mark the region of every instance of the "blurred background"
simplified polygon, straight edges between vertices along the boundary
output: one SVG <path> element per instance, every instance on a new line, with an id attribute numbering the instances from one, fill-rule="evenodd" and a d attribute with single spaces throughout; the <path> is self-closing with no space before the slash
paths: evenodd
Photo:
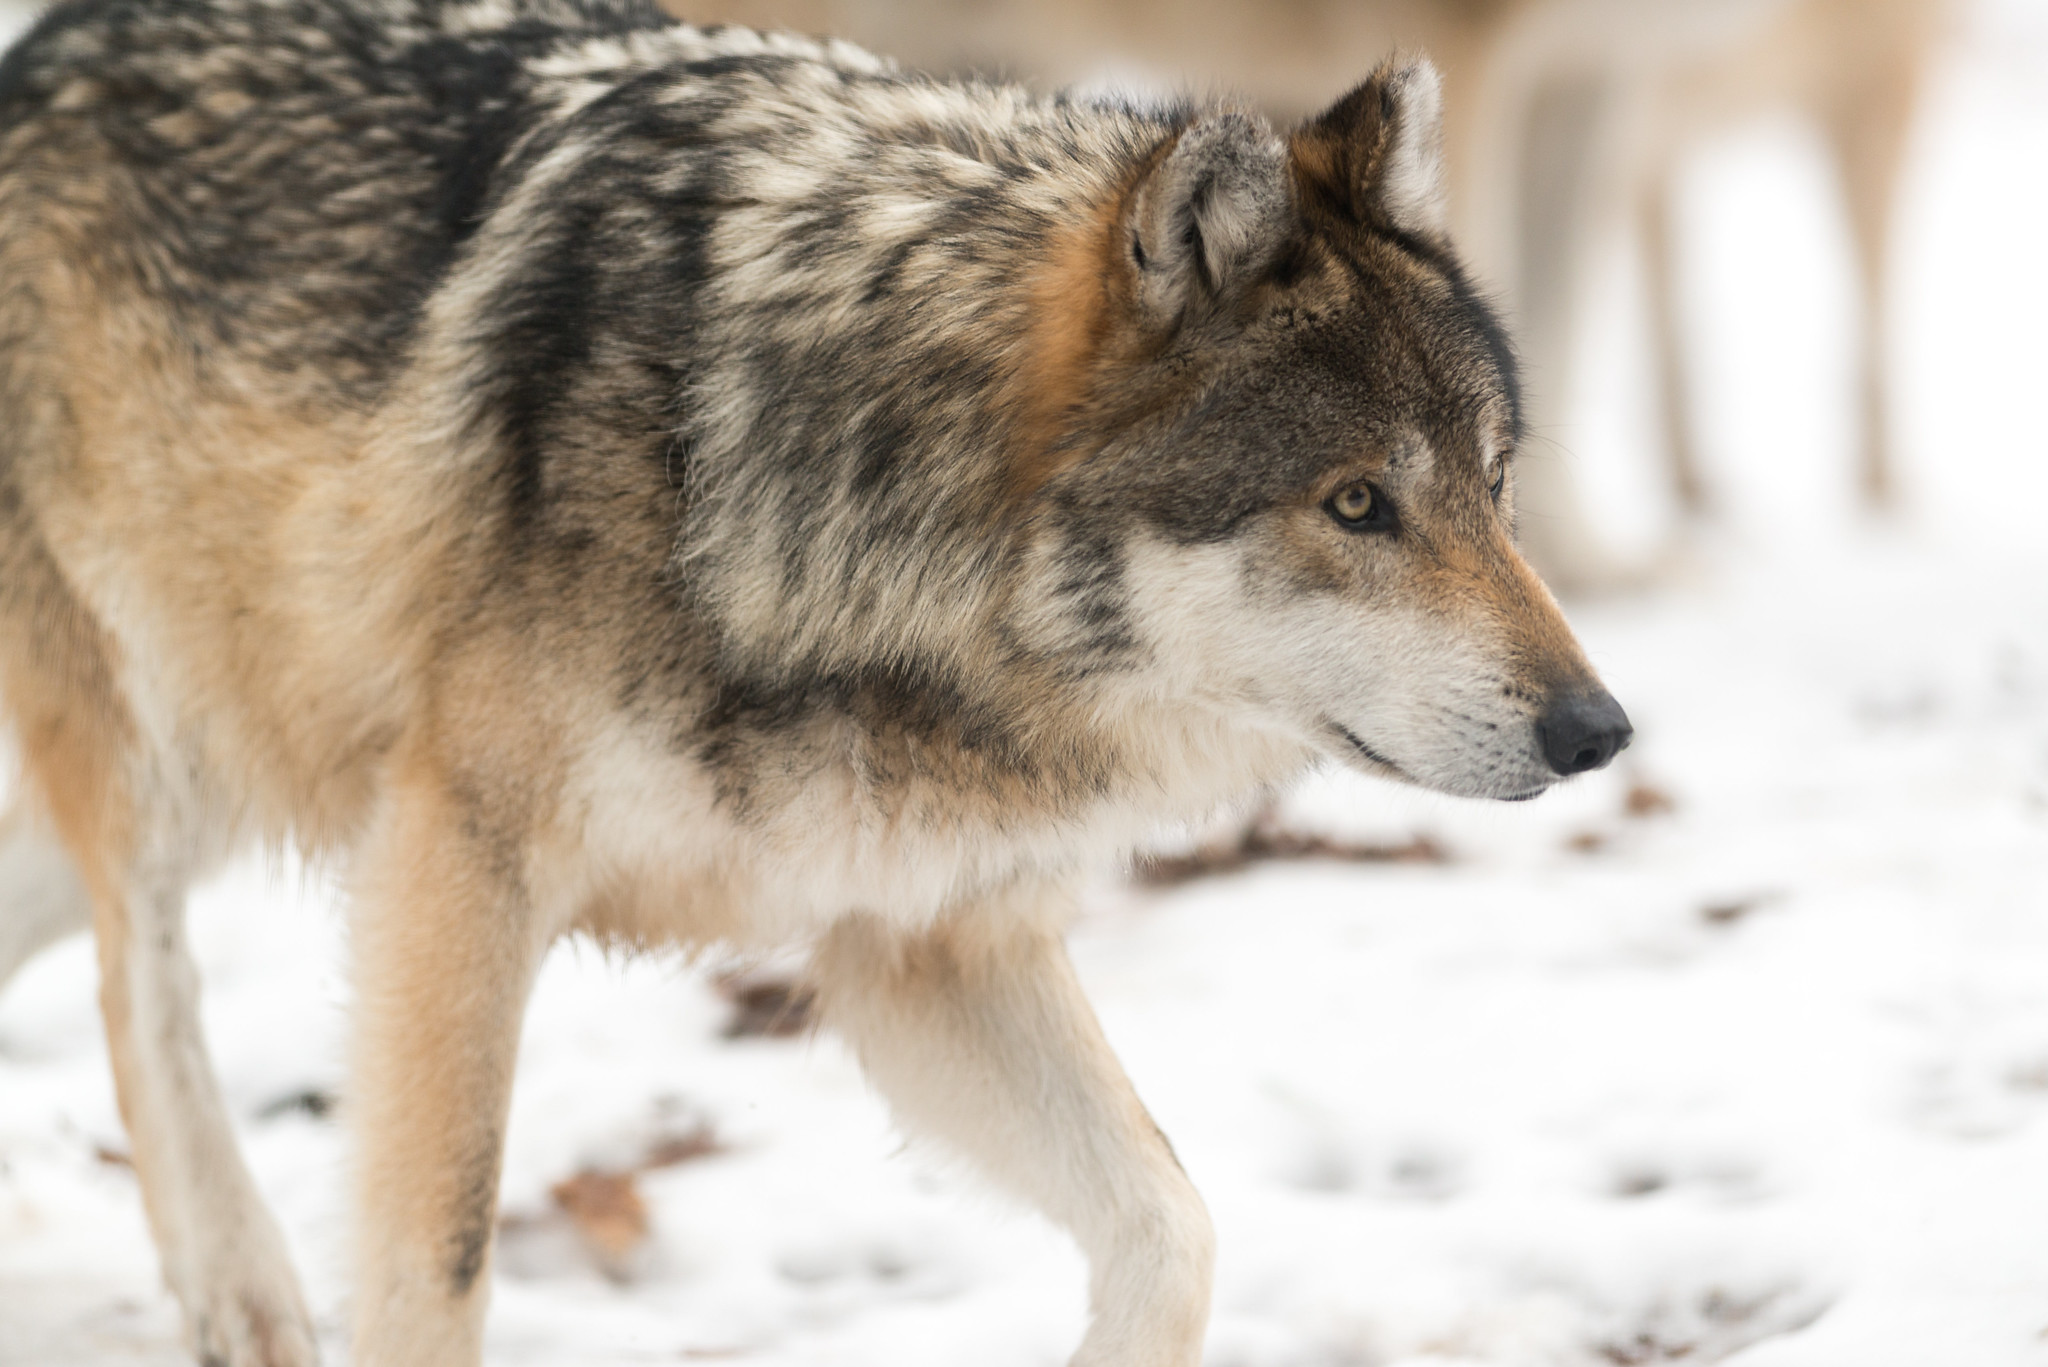
<path id="1" fill-rule="evenodd" d="M 1427 52 L 1444 71 L 1457 236 L 1524 351 L 1533 431 L 1520 471 L 1523 536 L 1639 730 L 1622 763 L 1531 806 L 1484 807 L 1321 774 L 1270 809 L 1163 836 L 1155 855 L 1094 885 L 1072 944 L 1114 1043 L 1216 1214 L 1222 1247 L 1210 1367 L 1552 1367 L 1723 1362 L 1749 1367 L 2002 1367 L 2048 1363 L 2048 424 L 2038 410 L 2048 368 L 2048 0 L 753 0 L 676 6 L 681 16 L 843 35 L 921 68 L 1109 90 L 1236 92 L 1286 123 L 1332 102 L 1392 49 Z M 797 965 L 621 963 L 572 947 L 552 959 L 536 998 L 514 1109 L 490 1354 L 501 1363 L 1058 1364 L 1080 1333 L 1084 1270 L 1059 1234 L 994 1202 L 939 1155 L 905 1151 L 835 1040 L 808 1031 Z M 73 942 L 40 955 L 0 992 L 0 1364 L 178 1363 L 174 1313 L 157 1282 L 98 1040 L 91 947 Z M 194 911 L 212 1041 L 252 1164 L 286 1224 L 335 1361 L 345 1361 L 344 938 L 333 888 L 298 869 L 247 865 L 205 892 Z"/>

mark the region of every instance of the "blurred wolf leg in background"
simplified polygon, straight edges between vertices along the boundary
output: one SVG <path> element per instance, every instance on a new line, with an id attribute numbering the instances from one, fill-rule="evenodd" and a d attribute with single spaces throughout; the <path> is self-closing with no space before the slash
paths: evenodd
<path id="1" fill-rule="evenodd" d="M 1916 52 L 1896 66 L 1860 72 L 1842 83 L 1818 112 L 1823 135 L 1840 183 L 1854 261 L 1854 286 L 1858 305 L 1853 366 L 1857 424 L 1856 491 L 1866 507 L 1880 512 L 1892 509 L 1899 495 L 1890 425 L 1886 363 L 1890 310 L 1887 274 L 1896 191 L 1904 158 L 1921 65 Z M 1658 414 L 1672 494 L 1687 517 L 1711 513 L 1713 501 L 1698 442 L 1698 396 L 1691 383 L 1685 343 L 1685 310 L 1680 287 L 1682 263 L 1674 203 L 1679 159 L 1673 152 L 1645 171 L 1636 190 L 1637 234 L 1641 246 L 1658 394 Z"/>
<path id="2" fill-rule="evenodd" d="M 1476 204 L 1511 195 L 1513 207 L 1494 210 L 1511 228 L 1505 255 L 1495 267 L 1517 326 L 1517 341 L 1525 363 L 1525 399 L 1530 435 L 1519 488 L 1518 540 L 1553 585 L 1564 590 L 1611 586 L 1625 577 L 1623 568 L 1605 548 L 1588 515 L 1570 464 L 1569 418 L 1575 373 L 1574 354 L 1591 260 L 1585 246 L 1595 227 L 1615 130 L 1610 111 L 1616 95 L 1600 80 L 1582 72 L 1553 77 L 1546 70 L 1511 124 L 1514 134 L 1510 165 L 1494 195 L 1473 197 Z M 1505 129 L 1482 129 L 1478 136 L 1506 135 Z"/>
<path id="3" fill-rule="evenodd" d="M 91 901 L 71 859 L 46 821 L 25 799 L 19 799 L 0 819 L 0 991 L 26 961 L 59 940 L 91 928 Z"/>
<path id="4" fill-rule="evenodd" d="M 1695 403 L 1687 363 L 1673 199 L 1673 176 L 1667 170 L 1647 177 L 1636 199 L 1637 235 L 1642 247 L 1645 291 L 1652 337 L 1658 394 L 1657 421 L 1664 448 L 1671 491 L 1683 516 L 1698 517 L 1712 510 L 1712 501 L 1695 434 Z"/>
<path id="5" fill-rule="evenodd" d="M 261 1363 L 295 1367 L 316 1361 L 312 1330 L 278 1227 L 243 1163 L 207 1052 L 198 1017 L 199 979 L 185 937 L 187 862 L 194 844 L 168 801 L 135 802 L 137 837 L 129 848 L 97 851 L 95 925 L 101 968 L 101 1001 L 117 1094 L 142 1195 L 160 1249 L 165 1279 L 183 1306 L 195 1356 L 203 1363 Z"/>
<path id="6" fill-rule="evenodd" d="M 1842 198 L 1858 313 L 1854 326 L 1855 479 L 1864 507 L 1887 512 L 1899 496 L 1890 428 L 1886 356 L 1890 320 L 1888 268 L 1898 185 L 1922 88 L 1957 7 L 1954 0 L 1787 0 L 1759 11 L 1768 21 L 1669 60 L 1619 75 L 1640 83 L 1655 79 L 1642 151 L 1623 169 L 1633 180 L 1637 230 L 1642 247 L 1663 429 L 1673 491 L 1685 514 L 1707 511 L 1711 492 L 1697 449 L 1698 425 L 1684 354 L 1684 309 L 1679 290 L 1680 251 L 1672 197 L 1686 150 L 1722 127 L 1776 106 L 1802 116 L 1816 128 Z"/>
<path id="7" fill-rule="evenodd" d="M 1862 305 L 1859 336 L 1858 379 L 1862 424 L 1859 476 L 1862 495 L 1871 506 L 1888 509 L 1899 496 L 1889 424 L 1886 348 L 1890 323 L 1888 269 L 1899 178 L 1930 55 L 1939 38 L 1943 0 L 1899 0 L 1863 16 L 1860 8 L 1838 4 L 1866 21 L 1861 59 L 1825 96 L 1816 112 L 1833 153 L 1846 203 Z M 1890 15 L 1890 24 L 1869 24 L 1877 15 Z"/>

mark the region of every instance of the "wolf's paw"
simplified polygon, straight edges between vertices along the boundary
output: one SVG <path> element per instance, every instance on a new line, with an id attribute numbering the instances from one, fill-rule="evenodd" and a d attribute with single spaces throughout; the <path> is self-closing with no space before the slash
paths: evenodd
<path id="1" fill-rule="evenodd" d="M 317 1367 L 317 1352 L 311 1324 L 294 1288 L 244 1286 L 226 1288 L 206 1300 L 193 1316 L 192 1333 L 195 1356 L 201 1367 Z"/>

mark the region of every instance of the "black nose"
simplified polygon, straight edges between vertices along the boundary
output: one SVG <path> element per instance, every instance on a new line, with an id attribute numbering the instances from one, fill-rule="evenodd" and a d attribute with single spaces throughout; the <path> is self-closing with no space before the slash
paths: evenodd
<path id="1" fill-rule="evenodd" d="M 1610 694 L 1596 686 L 1590 690 L 1568 694 L 1556 699 L 1538 722 L 1538 737 L 1547 762 L 1556 773 L 1568 776 L 1601 768 L 1630 743 L 1633 732 L 1625 712 Z"/>

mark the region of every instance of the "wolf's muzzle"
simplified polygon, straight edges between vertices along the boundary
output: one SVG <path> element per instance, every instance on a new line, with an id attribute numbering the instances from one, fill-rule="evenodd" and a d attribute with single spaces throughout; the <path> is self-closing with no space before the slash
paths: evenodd
<path id="1" fill-rule="evenodd" d="M 1630 743 L 1634 731 L 1623 709 L 1607 691 L 1597 686 L 1555 699 L 1537 723 L 1538 739 L 1547 762 L 1558 775 L 1568 776 L 1601 768 Z"/>

